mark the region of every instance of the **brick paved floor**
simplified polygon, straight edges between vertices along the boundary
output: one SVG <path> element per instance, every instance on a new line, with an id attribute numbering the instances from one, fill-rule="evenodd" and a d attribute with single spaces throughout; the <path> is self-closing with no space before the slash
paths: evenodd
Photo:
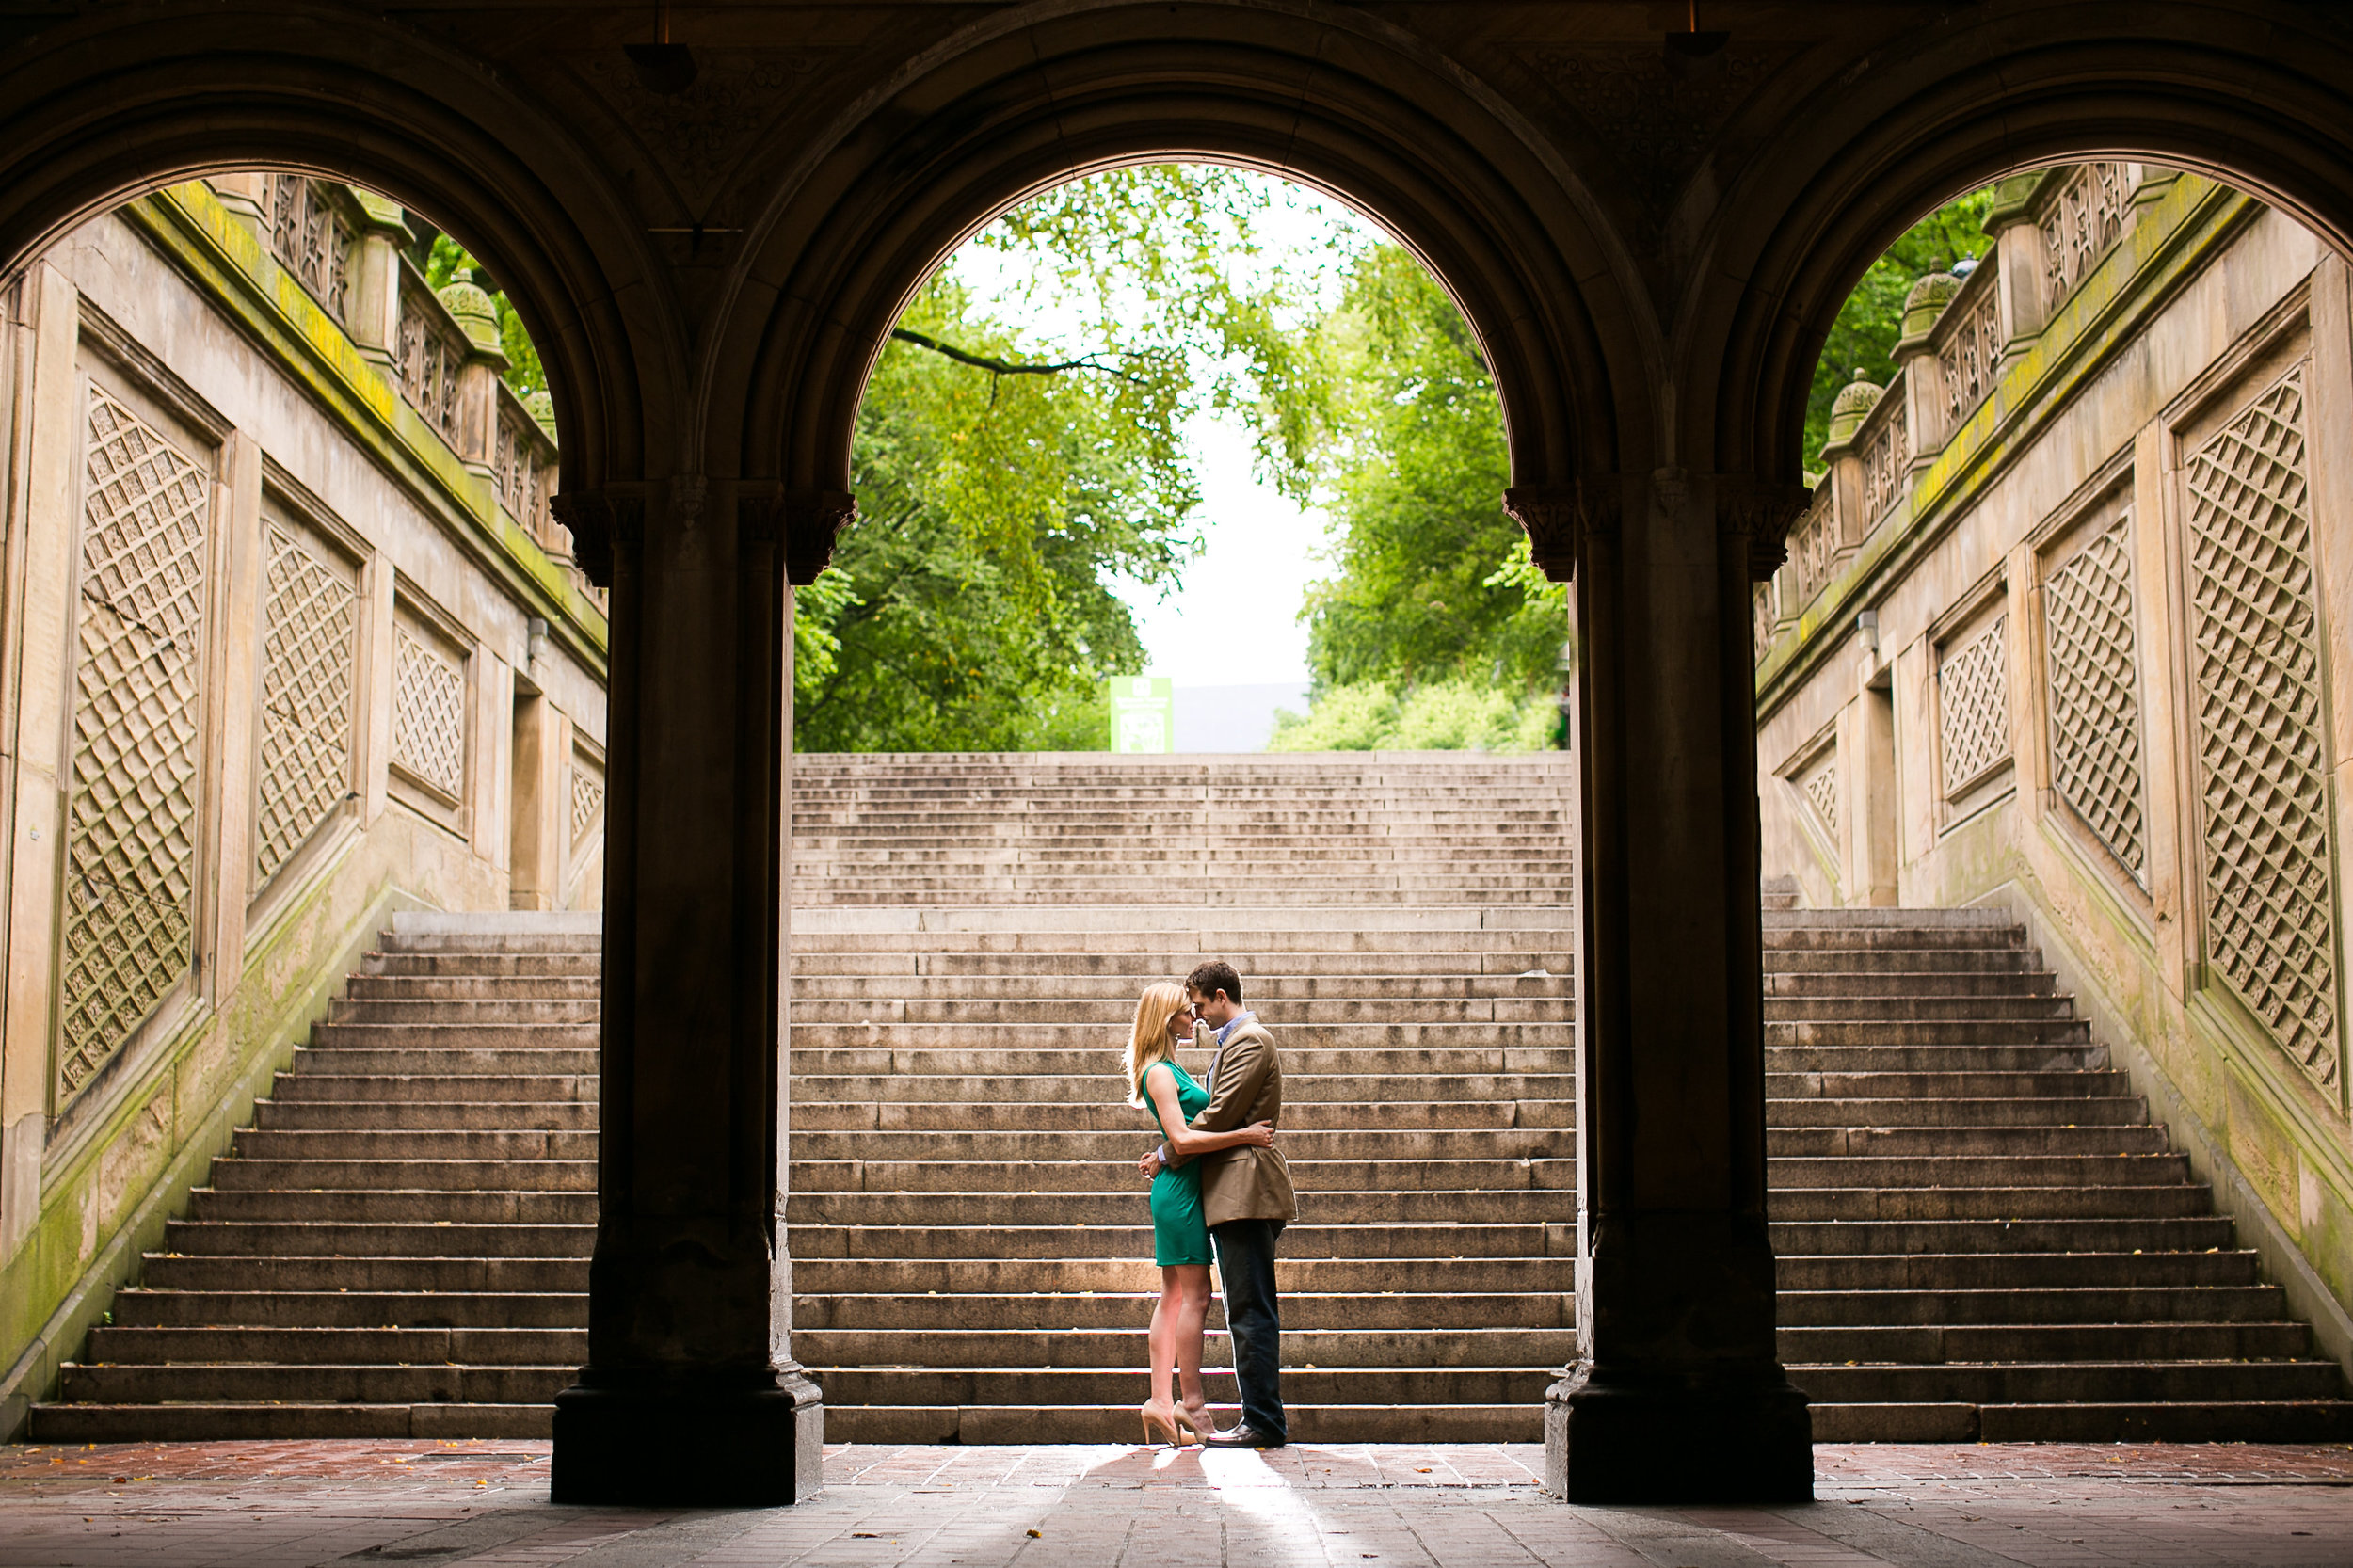
<path id="1" fill-rule="evenodd" d="M 1826 1446 L 1817 1449 L 1817 1503 L 1774 1508 L 1567 1508 L 1536 1490 L 1542 1449 L 1512 1446 L 1303 1446 L 1265 1455 L 1100 1447 L 948 1448 L 839 1447 L 828 1450 L 826 1494 L 794 1510 L 680 1512 L 549 1506 L 545 1443 L 484 1441 L 188 1444 L 0 1448 L 0 1568 L 294 1568 L 330 1563 L 483 1568 L 737 1568 L 793 1563 L 821 1568 L 1463 1568 L 1542 1564 L 1622 1568 L 1828 1568 L 1883 1563 L 1907 1568 L 2233 1564 L 2255 1568 L 2353 1568 L 2353 1448 L 2249 1446 Z"/>

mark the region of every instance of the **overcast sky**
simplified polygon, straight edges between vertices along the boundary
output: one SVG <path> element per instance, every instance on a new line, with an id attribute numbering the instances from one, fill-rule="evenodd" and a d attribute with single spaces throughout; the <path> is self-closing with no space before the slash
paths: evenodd
<path id="1" fill-rule="evenodd" d="M 1113 585 L 1131 607 L 1151 662 L 1146 673 L 1172 678 L 1180 686 L 1306 681 L 1306 628 L 1297 620 L 1306 586 L 1329 569 L 1315 554 L 1326 540 L 1321 509 L 1302 510 L 1252 476 L 1249 438 L 1237 419 L 1204 416 L 1189 426 L 1204 499 L 1198 518 L 1205 552 L 1184 570 L 1182 591 L 1167 598 L 1122 580 Z M 1261 221 L 1262 265 L 1281 265 L 1297 278 L 1323 268 L 1327 296 L 1337 293 L 1337 269 L 1330 265 L 1382 232 L 1337 201 L 1265 176 L 1284 192 Z M 958 277 L 999 319 L 1016 321 L 1045 343 L 1065 340 L 1076 316 L 1008 297 L 1020 280 L 1008 274 L 1003 255 L 968 246 L 950 261 Z"/>

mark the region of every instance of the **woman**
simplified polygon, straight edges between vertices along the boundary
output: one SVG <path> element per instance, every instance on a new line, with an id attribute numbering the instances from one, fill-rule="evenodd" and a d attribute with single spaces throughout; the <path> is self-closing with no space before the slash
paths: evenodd
<path id="1" fill-rule="evenodd" d="M 1151 1396 L 1140 1409 L 1147 1443 L 1161 1430 L 1171 1443 L 1180 1442 L 1179 1420 L 1199 1439 L 1212 1431 L 1200 1372 L 1206 1313 L 1209 1295 L 1210 1243 L 1201 1201 L 1199 1166 L 1192 1158 L 1240 1145 L 1271 1146 L 1273 1128 L 1264 1121 L 1225 1134 L 1196 1131 L 1188 1125 L 1211 1097 L 1174 1059 L 1178 1045 L 1198 1028 L 1180 986 L 1163 983 L 1146 987 L 1139 1002 L 1126 1064 L 1131 1106 L 1151 1108 L 1167 1149 L 1186 1162 L 1162 1165 L 1153 1179 L 1150 1203 L 1162 1289 L 1150 1328 Z M 1178 1380 L 1180 1400 L 1170 1399 L 1172 1370 Z"/>

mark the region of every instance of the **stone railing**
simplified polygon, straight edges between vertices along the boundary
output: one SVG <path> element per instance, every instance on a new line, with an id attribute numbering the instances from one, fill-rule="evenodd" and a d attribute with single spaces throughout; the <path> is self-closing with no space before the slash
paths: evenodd
<path id="1" fill-rule="evenodd" d="M 2138 165 L 2108 162 L 2085 165 L 2064 172 L 2064 178 L 2048 182 L 2036 200 L 2038 236 L 2042 253 L 2044 308 L 2057 308 L 2123 233 L 2134 215 L 2133 193 L 2142 171 Z"/>
<path id="2" fill-rule="evenodd" d="M 347 209 L 351 199 L 335 188 L 298 175 L 278 174 L 266 176 L 264 233 L 273 255 L 282 266 L 299 280 L 316 301 L 348 329 L 352 320 L 352 279 L 359 226 Z"/>
<path id="3" fill-rule="evenodd" d="M 428 424 L 453 442 L 457 435 L 459 413 L 459 376 L 472 348 L 466 335 L 453 315 L 434 294 L 418 269 L 404 257 L 400 264 L 399 310 L 390 368 L 398 390 Z"/>
<path id="4" fill-rule="evenodd" d="M 1998 376 L 2008 334 L 2002 321 L 1998 256 L 1990 256 L 1973 271 L 1940 316 L 1932 341 L 1943 391 L 1943 430 L 1948 435 L 1982 403 Z"/>
<path id="5" fill-rule="evenodd" d="M 1908 302 L 1895 376 L 1883 390 L 1861 381 L 1841 392 L 1822 456 L 1828 472 L 1812 507 L 1790 533 L 1787 559 L 1756 612 L 1759 663 L 1882 528 L 1908 516 L 1913 481 L 1990 396 L 2017 346 L 2029 341 L 2133 228 L 2136 211 L 2174 178 L 2172 171 L 2137 164 L 2105 163 L 2064 168 L 2003 183 L 1986 225 L 1997 247 L 1962 278 L 1938 272 L 1920 280 Z"/>

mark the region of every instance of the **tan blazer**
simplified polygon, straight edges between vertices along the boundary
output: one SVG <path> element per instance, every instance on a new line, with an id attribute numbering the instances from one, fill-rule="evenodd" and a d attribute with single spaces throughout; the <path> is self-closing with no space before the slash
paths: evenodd
<path id="1" fill-rule="evenodd" d="M 1279 1125 L 1282 1106 L 1282 1076 L 1278 1051 L 1270 1032 L 1253 1017 L 1233 1031 L 1218 1052 L 1211 1067 L 1211 1100 L 1189 1124 L 1194 1129 L 1225 1133 L 1262 1120 Z M 1298 1208 L 1287 1162 L 1278 1149 L 1240 1146 L 1199 1157 L 1202 1162 L 1202 1194 L 1206 1222 L 1212 1226 L 1240 1219 L 1295 1220 Z"/>

